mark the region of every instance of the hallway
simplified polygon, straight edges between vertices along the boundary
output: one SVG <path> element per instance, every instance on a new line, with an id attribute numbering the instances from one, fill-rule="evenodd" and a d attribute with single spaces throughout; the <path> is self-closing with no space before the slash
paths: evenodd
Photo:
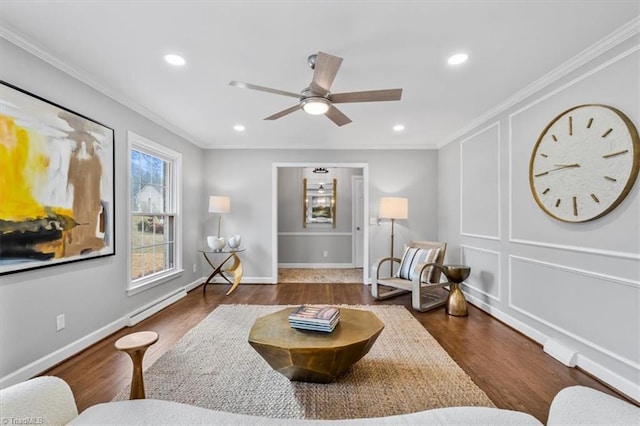
<path id="1" fill-rule="evenodd" d="M 278 273 L 278 283 L 362 283 L 363 279 L 363 268 L 279 268 Z"/>

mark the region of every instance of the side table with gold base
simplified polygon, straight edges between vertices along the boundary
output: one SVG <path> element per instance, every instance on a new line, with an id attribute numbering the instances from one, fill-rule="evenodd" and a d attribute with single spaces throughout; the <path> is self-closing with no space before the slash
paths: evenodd
<path id="1" fill-rule="evenodd" d="M 218 250 L 206 248 L 199 250 L 203 255 L 208 264 L 213 268 L 213 272 L 208 277 L 203 286 L 203 294 L 206 294 L 206 285 L 213 284 L 212 281 L 217 274 L 230 284 L 232 285 L 226 295 L 230 295 L 238 287 L 243 275 L 243 269 L 241 261 L 237 253 L 245 251 L 245 248 L 227 249 L 222 249 Z M 218 265 L 214 264 L 209 256 L 214 254 L 226 254 L 227 256 Z M 234 260 L 231 266 L 225 269 L 224 266 L 229 260 Z M 224 274 L 227 273 L 233 277 L 233 282 Z"/>

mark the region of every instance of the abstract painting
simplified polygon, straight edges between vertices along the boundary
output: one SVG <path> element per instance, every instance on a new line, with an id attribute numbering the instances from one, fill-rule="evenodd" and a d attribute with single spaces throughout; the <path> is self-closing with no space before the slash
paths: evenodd
<path id="1" fill-rule="evenodd" d="M 115 254 L 114 236 L 114 130 L 95 121 L 4 82 L 0 82 L 0 275 Z"/>

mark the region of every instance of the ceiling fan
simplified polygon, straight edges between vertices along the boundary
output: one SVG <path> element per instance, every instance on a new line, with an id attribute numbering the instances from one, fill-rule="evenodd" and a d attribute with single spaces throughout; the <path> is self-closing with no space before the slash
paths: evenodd
<path id="1" fill-rule="evenodd" d="M 294 112 L 301 108 L 306 112 L 313 115 L 325 115 L 337 125 L 342 126 L 351 122 L 349 118 L 333 105 L 340 103 L 395 101 L 401 99 L 402 89 L 389 89 L 353 92 L 331 93 L 330 88 L 344 59 L 322 52 L 308 56 L 308 64 L 314 71 L 313 78 L 309 86 L 302 90 L 300 94 L 280 90 L 232 80 L 229 84 L 232 86 L 261 91 L 300 99 L 298 104 L 265 118 L 265 120 L 275 120 Z"/>

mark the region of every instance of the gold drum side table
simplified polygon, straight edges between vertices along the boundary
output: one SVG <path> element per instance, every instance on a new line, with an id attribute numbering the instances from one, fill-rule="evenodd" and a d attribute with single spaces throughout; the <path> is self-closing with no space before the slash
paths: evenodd
<path id="1" fill-rule="evenodd" d="M 445 311 L 448 315 L 457 316 L 468 316 L 468 309 L 466 300 L 459 286 L 470 274 L 470 267 L 465 265 L 443 265 L 442 270 L 450 283 L 450 291 L 445 304 Z"/>

